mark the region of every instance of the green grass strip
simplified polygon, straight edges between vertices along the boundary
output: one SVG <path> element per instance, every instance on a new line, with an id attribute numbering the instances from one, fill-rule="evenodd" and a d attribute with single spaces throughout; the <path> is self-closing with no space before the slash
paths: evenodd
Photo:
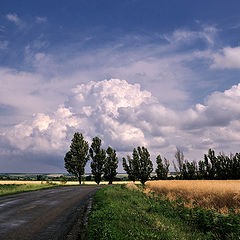
<path id="1" fill-rule="evenodd" d="M 184 239 L 188 240 L 207 239 L 205 234 L 199 231 L 186 223 L 184 223 L 172 206 L 170 202 L 148 197 L 138 190 L 128 190 L 125 186 L 121 185 L 122 186 L 110 186 L 99 190 L 95 195 L 95 203 L 89 217 L 86 238 L 88 240 L 135 240 L 163 240 Z"/>
<path id="2" fill-rule="evenodd" d="M 0 196 L 1 196 L 18 193 L 32 191 L 44 189 L 50 188 L 58 186 L 59 185 L 49 184 L 0 184 Z"/>

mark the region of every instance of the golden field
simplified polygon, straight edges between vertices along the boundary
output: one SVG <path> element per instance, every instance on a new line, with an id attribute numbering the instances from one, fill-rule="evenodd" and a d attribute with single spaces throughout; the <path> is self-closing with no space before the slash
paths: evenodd
<path id="1" fill-rule="evenodd" d="M 228 209 L 231 208 L 240 213 L 240 180 L 159 180 L 157 181 L 150 181 L 146 182 L 146 192 L 154 192 L 158 194 L 161 194 L 171 200 L 174 200 L 180 197 L 184 200 L 185 206 L 190 207 L 197 205 L 204 208 L 209 209 L 215 209 L 219 212 L 226 214 L 228 213 Z"/>

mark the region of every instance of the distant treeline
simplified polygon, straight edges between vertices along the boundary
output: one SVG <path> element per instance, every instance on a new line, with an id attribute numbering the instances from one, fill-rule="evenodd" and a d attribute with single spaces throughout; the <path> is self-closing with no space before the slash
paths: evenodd
<path id="1" fill-rule="evenodd" d="M 209 148 L 208 154 L 204 154 L 204 160 L 197 162 L 190 162 L 184 159 L 183 151 L 177 150 L 175 157 L 177 162 L 173 164 L 177 173 L 178 173 L 176 178 L 180 179 L 184 179 L 188 180 L 193 179 L 219 180 L 236 179 L 240 179 L 240 153 L 232 154 L 228 156 L 223 153 L 219 153 L 219 155 L 215 155 L 215 151 Z"/>
<path id="2" fill-rule="evenodd" d="M 0 180 L 10 180 L 27 181 L 63 181 L 67 179 L 67 181 L 75 181 L 77 180 L 76 177 L 72 176 L 67 176 L 63 175 L 56 177 L 48 176 L 44 174 L 32 175 L 31 176 L 27 174 L 25 175 L 27 176 L 19 176 L 8 174 L 1 174 L 0 176 Z"/>
<path id="3" fill-rule="evenodd" d="M 146 148 L 142 147 L 142 151 L 139 146 L 136 150 L 135 147 L 133 151 L 132 157 L 128 156 L 127 155 L 128 163 L 127 165 L 127 160 L 123 157 L 123 164 L 124 170 L 128 173 L 129 179 L 134 181 L 139 179 L 144 185 L 144 180 L 149 179 L 162 180 L 171 179 L 192 180 L 196 179 L 201 180 L 215 180 L 240 179 L 240 153 L 232 154 L 228 156 L 223 153 L 219 153 L 219 155 L 215 155 L 214 150 L 210 149 L 207 154 L 204 154 L 204 160 L 196 161 L 191 162 L 185 159 L 183 152 L 178 149 L 175 154 L 175 160 L 173 161 L 173 165 L 177 174 L 174 177 L 173 175 L 169 176 L 169 170 L 170 162 L 166 158 L 162 159 L 160 155 L 157 156 L 156 161 L 157 167 L 155 171 L 157 176 L 149 177 L 152 169 L 152 164 L 150 159 L 150 155 Z M 148 154 L 149 160 L 143 160 L 143 148 Z"/>

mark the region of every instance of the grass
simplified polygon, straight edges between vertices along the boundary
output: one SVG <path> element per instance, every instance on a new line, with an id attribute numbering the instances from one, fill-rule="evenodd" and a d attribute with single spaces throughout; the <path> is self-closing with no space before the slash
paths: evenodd
<path id="1" fill-rule="evenodd" d="M 237 212 L 240 212 L 240 180 L 161 180 L 157 181 L 150 181 L 146 183 L 146 192 L 151 191 L 156 193 L 161 194 L 172 200 L 180 198 L 184 200 L 185 206 L 190 207 L 198 206 L 207 209 L 214 209 L 223 214 L 228 214 L 229 209 L 233 209 Z"/>
<path id="2" fill-rule="evenodd" d="M 43 189 L 54 187 L 56 187 L 56 185 L 52 184 L 0 184 L 0 196 L 11 194 L 19 193 L 23 192 L 32 191 Z"/>
<path id="3" fill-rule="evenodd" d="M 137 240 L 146 240 L 144 239 L 153 240 L 170 240 L 174 239 L 178 240 L 183 239 L 188 240 L 207 239 L 205 233 L 200 231 L 194 226 L 184 221 L 169 201 L 153 197 L 148 196 L 142 192 L 136 189 L 129 189 L 122 185 L 116 185 L 100 189 L 95 195 L 95 203 L 89 217 L 86 236 L 88 240 L 98 239 L 99 240 Z"/>

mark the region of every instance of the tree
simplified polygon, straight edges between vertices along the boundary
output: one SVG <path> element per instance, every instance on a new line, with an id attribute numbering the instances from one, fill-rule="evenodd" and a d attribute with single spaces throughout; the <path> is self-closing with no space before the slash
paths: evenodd
<path id="1" fill-rule="evenodd" d="M 106 154 L 105 150 L 101 148 L 101 139 L 97 137 L 94 137 L 92 141 L 91 147 L 89 151 L 90 155 L 92 159 L 91 165 L 92 173 L 94 177 L 95 182 L 98 184 L 100 183 L 102 174 L 103 174 L 104 165 L 106 160 Z"/>
<path id="2" fill-rule="evenodd" d="M 129 166 L 127 163 L 125 158 L 123 158 L 123 165 L 124 169 L 128 174 L 130 179 L 134 181 L 137 179 L 144 185 L 147 180 L 149 179 L 150 175 L 153 170 L 153 166 L 152 162 L 150 158 L 150 155 L 147 149 L 148 148 L 142 147 L 143 148 L 138 147 L 136 151 L 136 148 L 133 149 L 133 155 L 132 153 L 133 158 L 129 158 L 131 157 L 127 156 L 129 162 Z"/>
<path id="3" fill-rule="evenodd" d="M 137 150 L 138 150 L 139 160 L 139 169 L 138 178 L 143 185 L 144 185 L 146 181 L 150 178 L 150 175 L 153 170 L 153 166 L 152 162 L 150 158 L 150 155 L 147 149 L 148 148 L 142 147 L 143 148 L 138 147 Z"/>
<path id="4" fill-rule="evenodd" d="M 46 178 L 42 175 L 37 175 L 37 181 L 44 181 L 45 179 Z"/>
<path id="5" fill-rule="evenodd" d="M 179 174 L 182 179 L 183 172 L 184 156 L 183 152 L 179 149 L 177 147 L 177 150 L 175 154 L 176 163 L 173 161 L 174 168 L 177 174 Z"/>
<path id="6" fill-rule="evenodd" d="M 128 175 L 128 179 L 135 182 L 135 181 L 137 178 L 136 173 L 134 167 L 133 159 L 129 156 L 128 157 L 127 155 L 127 160 L 126 159 L 126 158 L 123 157 L 123 168 L 126 172 Z M 127 165 L 127 161 L 128 160 L 128 163 Z"/>
<path id="7" fill-rule="evenodd" d="M 164 160 L 164 164 L 160 155 L 158 155 L 156 159 L 157 167 L 156 172 L 158 180 L 159 179 L 166 180 L 167 178 L 167 177 L 169 170 L 170 163 L 169 162 L 165 157 Z"/>
<path id="8" fill-rule="evenodd" d="M 116 155 L 116 151 L 114 150 L 110 147 L 108 147 L 106 152 L 107 154 L 107 156 L 103 171 L 104 173 L 104 178 L 109 181 L 109 185 L 110 183 L 111 185 L 114 178 L 117 174 L 117 172 L 116 170 L 118 166 L 118 159 Z"/>
<path id="9" fill-rule="evenodd" d="M 198 170 L 198 179 L 206 179 L 206 174 L 205 165 L 204 161 L 199 160 L 201 161 L 198 162 L 198 167 L 199 165 Z"/>
<path id="10" fill-rule="evenodd" d="M 125 171 L 126 171 L 128 175 L 128 179 L 134 181 L 138 179 L 139 171 L 139 156 L 137 151 L 136 148 L 133 149 L 132 158 L 129 156 L 127 156 L 128 164 L 125 158 L 123 158 L 123 167 Z"/>
<path id="11" fill-rule="evenodd" d="M 182 175 L 181 173 L 182 179 L 187 180 L 192 180 L 197 178 L 197 165 L 195 161 L 191 162 L 187 161 L 186 159 L 183 164 L 182 171 Z"/>
<path id="12" fill-rule="evenodd" d="M 72 142 L 70 146 L 70 151 L 67 152 L 64 159 L 65 163 L 65 167 L 69 173 L 74 175 L 78 178 L 79 182 L 80 185 L 81 183 L 81 178 L 84 173 L 84 169 L 86 164 L 89 159 L 89 156 L 88 151 L 89 147 L 88 142 L 84 140 L 84 138 L 82 134 L 78 132 L 76 132 L 73 137 Z"/>
<path id="13" fill-rule="evenodd" d="M 240 153 L 236 153 L 233 157 L 233 155 L 230 156 L 231 162 L 231 163 L 229 167 L 229 168 L 231 171 L 229 175 L 230 175 L 230 179 L 240 179 Z"/>

